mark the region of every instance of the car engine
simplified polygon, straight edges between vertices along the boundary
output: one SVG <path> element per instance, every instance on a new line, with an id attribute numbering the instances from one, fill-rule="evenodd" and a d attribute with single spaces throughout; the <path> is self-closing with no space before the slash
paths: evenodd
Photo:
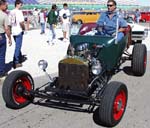
<path id="1" fill-rule="evenodd" d="M 68 50 L 67 57 L 59 62 L 59 71 L 58 84 L 59 88 L 67 90 L 83 91 L 87 89 L 91 80 L 91 76 L 96 76 L 100 74 L 102 70 L 102 67 L 100 61 L 96 59 L 95 52 L 93 52 L 88 49 L 89 45 L 86 43 L 84 43 L 79 45 L 74 48 L 74 47 L 69 46 Z"/>

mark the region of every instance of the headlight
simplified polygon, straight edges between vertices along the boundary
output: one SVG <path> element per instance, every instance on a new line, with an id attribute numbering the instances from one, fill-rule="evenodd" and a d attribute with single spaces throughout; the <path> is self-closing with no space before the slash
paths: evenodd
<path id="1" fill-rule="evenodd" d="M 96 62 L 94 62 L 91 69 L 93 74 L 95 75 L 99 75 L 101 73 L 102 69 L 102 68 L 100 63 L 97 59 Z"/>
<path id="2" fill-rule="evenodd" d="M 40 60 L 38 63 L 39 68 L 43 70 L 45 70 L 47 68 L 48 64 L 46 60 Z"/>
<path id="3" fill-rule="evenodd" d="M 82 45 L 78 45 L 80 46 L 77 46 L 77 51 L 82 51 L 83 49 Z"/>
<path id="4" fill-rule="evenodd" d="M 88 44 L 86 43 L 85 42 L 82 46 L 85 51 L 88 47 Z"/>

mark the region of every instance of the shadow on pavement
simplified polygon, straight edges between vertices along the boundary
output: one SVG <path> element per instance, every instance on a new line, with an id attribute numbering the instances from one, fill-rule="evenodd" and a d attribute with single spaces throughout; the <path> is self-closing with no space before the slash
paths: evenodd
<path id="1" fill-rule="evenodd" d="M 127 66 L 123 68 L 124 73 L 131 76 L 135 76 L 134 75 L 132 71 L 132 68 L 129 66 Z"/>
<path id="2" fill-rule="evenodd" d="M 13 67 L 13 62 L 11 61 L 8 63 L 6 63 L 5 68 L 5 72 L 9 72 Z"/>

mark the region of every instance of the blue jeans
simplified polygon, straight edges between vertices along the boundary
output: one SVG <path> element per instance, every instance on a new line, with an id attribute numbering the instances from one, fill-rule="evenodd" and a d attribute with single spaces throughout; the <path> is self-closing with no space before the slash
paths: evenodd
<path id="1" fill-rule="evenodd" d="M 140 19 L 138 16 L 135 20 L 137 24 L 138 22 L 139 24 Z"/>
<path id="2" fill-rule="evenodd" d="M 45 33 L 45 23 L 40 23 L 41 25 L 41 33 Z"/>
<path id="3" fill-rule="evenodd" d="M 6 48 L 6 38 L 5 34 L 0 34 L 0 74 L 5 72 L 5 62 Z"/>
<path id="4" fill-rule="evenodd" d="M 22 56 L 21 50 L 23 38 L 23 33 L 22 31 L 19 35 L 15 36 L 13 36 L 15 41 L 15 49 L 14 58 L 13 62 L 16 64 L 18 64 L 20 61 L 20 59 Z"/>
<path id="5" fill-rule="evenodd" d="M 52 24 L 50 26 L 50 30 L 52 33 L 52 39 L 55 39 L 56 35 L 55 30 Z"/>

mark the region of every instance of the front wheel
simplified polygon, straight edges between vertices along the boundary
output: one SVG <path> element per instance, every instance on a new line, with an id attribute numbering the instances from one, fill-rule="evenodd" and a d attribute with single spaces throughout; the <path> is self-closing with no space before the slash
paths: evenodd
<path id="1" fill-rule="evenodd" d="M 24 71 L 23 71 L 17 70 L 19 71 L 14 71 L 9 74 L 5 80 L 3 84 L 2 92 L 3 98 L 5 102 L 7 107 L 14 109 L 18 109 L 22 108 L 26 106 L 31 102 L 27 97 L 29 97 L 29 94 L 28 96 L 24 93 L 26 92 L 26 93 L 32 90 L 34 90 L 34 83 L 32 78 L 30 74 Z"/>
<path id="2" fill-rule="evenodd" d="M 117 125 L 121 120 L 125 111 L 127 103 L 128 93 L 126 85 L 120 82 L 112 81 L 114 82 L 109 83 L 106 87 L 102 95 L 102 98 L 100 102 L 102 104 L 99 107 L 99 111 L 97 111 L 97 119 L 95 120 L 94 121 L 99 125 L 107 127 L 112 127 Z M 94 114 L 93 117 L 94 119 Z"/>

